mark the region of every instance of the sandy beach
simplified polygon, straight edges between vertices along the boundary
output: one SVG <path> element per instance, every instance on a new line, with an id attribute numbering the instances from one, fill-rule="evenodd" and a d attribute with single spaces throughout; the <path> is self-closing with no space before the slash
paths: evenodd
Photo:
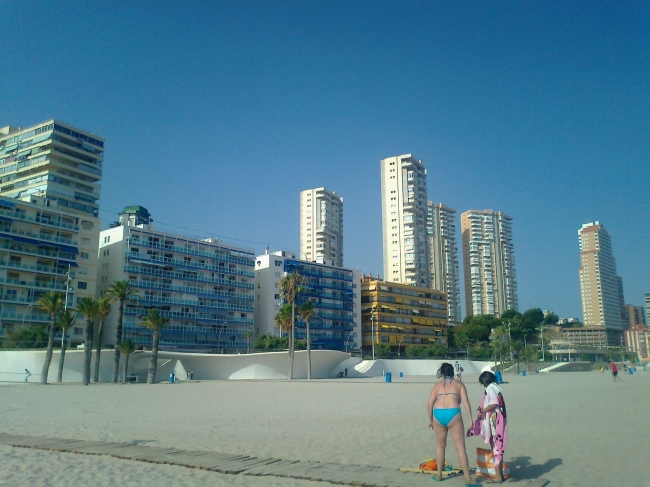
<path id="1" fill-rule="evenodd" d="M 219 381 L 148 385 L 56 385 L 16 384 L 0 386 L 0 432 L 101 441 L 130 442 L 149 445 L 306 460 L 392 467 L 416 466 L 420 461 L 434 456 L 435 435 L 427 429 L 426 402 L 435 377 L 406 377 L 387 384 L 379 379 L 361 379 L 305 381 Z M 588 372 L 531 375 L 527 377 L 508 375 L 503 387 L 509 413 L 509 440 L 506 458 L 517 478 L 545 478 L 564 486 L 648 486 L 648 476 L 645 466 L 650 455 L 646 432 L 650 430 L 650 420 L 645 406 L 650 399 L 650 371 L 623 376 L 624 383 L 613 383 L 610 374 Z M 106 457 L 56 453 L 1 446 L 1 485 L 58 486 L 107 485 L 197 486 L 201 485 L 266 486 L 290 487 L 319 484 L 306 481 L 226 475 L 171 466 L 140 463 Z M 482 392 L 475 376 L 465 377 L 474 410 Z M 476 447 L 484 444 L 475 438 L 467 440 L 471 465 Z M 448 462 L 458 465 L 453 446 L 448 443 Z"/>

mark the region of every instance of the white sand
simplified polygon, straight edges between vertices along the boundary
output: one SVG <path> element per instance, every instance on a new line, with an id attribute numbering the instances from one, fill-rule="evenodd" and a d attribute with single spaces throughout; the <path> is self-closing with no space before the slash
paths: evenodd
<path id="1" fill-rule="evenodd" d="M 220 381 L 183 384 L 62 386 L 10 385 L 0 387 L 0 432 L 116 442 L 138 441 L 142 444 L 307 460 L 389 466 L 415 466 L 422 460 L 434 456 L 435 435 L 427 430 L 426 404 L 434 377 L 409 377 L 387 384 L 375 379 L 279 382 L 258 381 Z M 507 375 L 504 389 L 509 415 L 509 439 L 506 460 L 519 478 L 535 478 L 541 476 L 566 486 L 649 486 L 646 466 L 650 455 L 648 404 L 650 397 L 650 372 L 622 376 L 625 382 L 613 384 L 610 374 L 588 372 L 543 374 L 526 377 Z M 0 485 L 82 486 L 89 480 L 100 485 L 168 485 L 303 486 L 319 484 L 293 480 L 222 475 L 214 473 L 107 458 L 0 447 Z M 465 376 L 474 410 L 483 390 L 476 382 L 478 376 Z M 471 463 L 475 447 L 482 446 L 480 438 L 467 440 Z M 448 443 L 448 461 L 457 464 L 452 443 Z"/>

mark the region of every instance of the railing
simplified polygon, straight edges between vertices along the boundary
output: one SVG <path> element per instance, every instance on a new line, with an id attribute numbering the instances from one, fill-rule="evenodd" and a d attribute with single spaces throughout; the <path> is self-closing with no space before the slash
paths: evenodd
<path id="1" fill-rule="evenodd" d="M 43 219 L 39 217 L 33 217 L 27 216 L 19 212 L 0 210 L 0 215 L 4 216 L 18 220 L 31 223 L 51 226 L 53 227 L 71 230 L 77 232 L 80 230 L 78 226 L 66 224 L 60 221 L 54 221 L 47 219 Z"/>
<path id="2" fill-rule="evenodd" d="M 0 283 L 10 284 L 20 286 L 30 287 L 35 287 L 44 289 L 48 289 L 61 290 L 65 291 L 66 287 L 65 283 L 47 283 L 41 282 L 21 281 L 20 279 L 8 278 L 0 278 Z"/>
<path id="3" fill-rule="evenodd" d="M 126 251 L 124 256 L 128 259 L 133 259 L 146 262 L 148 261 L 165 265 L 170 265 L 193 269 L 203 269 L 224 274 L 238 275 L 254 278 L 254 272 L 250 271 L 245 271 L 212 265 L 204 263 L 174 259 L 154 257 L 150 255 Z"/>
<path id="4" fill-rule="evenodd" d="M 216 278 L 206 278 L 196 275 L 189 275 L 181 272 L 165 271 L 130 265 L 126 265 L 124 268 L 125 272 L 131 272 L 140 274 L 172 278 L 181 280 L 203 282 L 213 284 L 218 284 L 225 285 L 237 288 L 254 289 L 254 284 L 240 281 L 228 280 Z"/>
<path id="5" fill-rule="evenodd" d="M 50 257 L 54 259 L 62 259 L 72 261 L 76 261 L 76 255 L 66 253 L 58 252 L 49 252 L 42 250 L 34 250 L 24 247 L 20 245 L 13 245 L 1 244 L 0 249 L 9 250 L 15 252 L 19 252 L 25 254 L 36 256 Z M 2 238 L 1 234 L 0 238 Z"/>
<path id="6" fill-rule="evenodd" d="M 8 262 L 4 262 L 0 261 L 0 267 L 6 267 L 14 269 L 19 269 L 28 271 L 32 272 L 43 273 L 47 273 L 66 276 L 68 271 L 69 270 L 61 268 L 47 267 L 36 265 L 24 265 L 17 263 Z M 75 273 L 70 271 L 70 277 L 75 277 Z"/>
<path id="7" fill-rule="evenodd" d="M 152 248 L 186 254 L 204 257 L 219 260 L 236 263 L 249 266 L 254 268 L 255 262 L 254 257 L 246 258 L 238 257 L 226 254 L 212 253 L 199 250 L 163 244 L 137 239 L 130 239 L 130 245 Z M 211 245 L 207 242 L 201 243 L 197 243 L 197 245 Z"/>
<path id="8" fill-rule="evenodd" d="M 228 316 L 220 316 L 217 318 L 209 317 L 205 315 L 201 315 L 196 313 L 168 311 L 163 310 L 161 313 L 165 317 L 173 319 L 179 319 L 190 320 L 198 322 L 206 322 L 219 324 L 223 324 L 224 321 L 234 323 L 253 324 L 253 318 L 244 318 Z M 125 310 L 125 315 L 145 316 L 147 313 L 146 309 L 140 308 L 127 307 Z"/>
<path id="9" fill-rule="evenodd" d="M 341 301 L 349 302 L 353 302 L 353 295 L 349 294 L 342 293 L 338 294 L 321 291 L 307 287 L 301 294 L 306 296 L 310 296 Z"/>
<path id="10" fill-rule="evenodd" d="M 319 269 L 318 271 L 312 269 L 306 264 L 296 262 L 292 261 L 285 261 L 285 265 L 288 269 L 290 267 L 295 269 L 300 275 L 308 277 L 325 278 L 352 282 L 353 278 L 352 276 L 352 272 L 347 273 L 339 272 L 336 273 L 324 271 Z"/>
<path id="11" fill-rule="evenodd" d="M 145 302 L 185 306 L 190 306 L 204 308 L 222 309 L 240 311 L 249 312 L 253 312 L 254 310 L 253 306 L 234 305 L 225 303 L 221 304 L 217 303 L 211 303 L 207 304 L 199 301 L 178 299 L 146 295 L 138 297 L 138 303 L 147 303 Z"/>
<path id="12" fill-rule="evenodd" d="M 194 294 L 215 297 L 233 298 L 247 300 L 253 300 L 255 295 L 251 294 L 235 293 L 217 291 L 195 287 L 177 286 L 166 284 L 157 283 L 138 280 L 129 280 L 130 284 L 135 287 L 147 289 L 152 289 L 163 290 L 173 292 L 178 292 L 188 294 Z"/>
<path id="13" fill-rule="evenodd" d="M 51 318 L 47 315 L 39 314 L 34 314 L 30 315 L 29 313 L 25 314 L 20 314 L 5 312 L 0 315 L 3 320 L 18 321 L 37 322 L 41 323 L 42 322 L 49 323 Z"/>

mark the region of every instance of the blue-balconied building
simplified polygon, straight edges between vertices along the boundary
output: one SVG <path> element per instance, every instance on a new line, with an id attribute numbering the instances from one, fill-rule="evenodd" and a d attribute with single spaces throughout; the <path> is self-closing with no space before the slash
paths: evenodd
<path id="1" fill-rule="evenodd" d="M 101 293 L 114 281 L 128 279 L 131 285 L 139 291 L 137 301 L 128 304 L 125 310 L 124 324 L 125 338 L 130 338 L 140 345 L 151 346 L 151 332 L 139 324 L 149 308 L 157 308 L 172 321 L 161 333 L 160 348 L 168 350 L 232 353 L 246 351 L 248 344 L 246 332 L 253 330 L 254 295 L 254 253 L 250 250 L 230 246 L 217 239 L 190 238 L 158 231 L 154 229 L 150 215 L 144 207 L 136 206 L 126 208 L 120 217 L 119 225 L 101 232 L 100 239 L 98 285 Z M 114 342 L 117 311 L 109 316 L 106 338 Z"/>
<path id="2" fill-rule="evenodd" d="M 352 352 L 360 348 L 360 295 L 358 291 L 359 276 L 357 271 L 349 269 L 296 259 L 295 253 L 280 251 L 258 256 L 255 265 L 255 288 L 256 295 L 255 326 L 256 336 L 266 334 L 279 335 L 280 331 L 275 325 L 275 316 L 279 311 L 282 300 L 279 289 L 279 280 L 286 274 L 297 272 L 308 280 L 305 291 L 299 294 L 296 301 L 298 307 L 308 300 L 313 303 L 316 315 L 309 323 L 313 349 L 336 350 Z M 296 321 L 296 339 L 301 340 L 306 338 L 306 324 L 298 317 Z"/>

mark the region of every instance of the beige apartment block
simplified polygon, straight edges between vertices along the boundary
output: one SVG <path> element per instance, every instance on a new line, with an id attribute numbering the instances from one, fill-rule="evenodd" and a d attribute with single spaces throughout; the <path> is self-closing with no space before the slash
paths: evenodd
<path id="1" fill-rule="evenodd" d="M 621 331 L 623 328 L 621 302 L 621 281 L 617 275 L 615 261 L 612 251 L 610 236 L 599 221 L 584 224 L 578 232 L 580 253 L 580 264 L 579 273 L 583 314 L 583 322 L 586 327 L 604 327 L 611 330 Z"/>
<path id="2" fill-rule="evenodd" d="M 95 297 L 100 223 L 98 217 L 99 182 L 102 174 L 104 139 L 54 119 L 27 128 L 5 127 L 0 129 L 0 217 L 2 229 L 0 233 L 0 272 L 2 333 L 19 326 L 39 325 L 46 326 L 49 320 L 35 304 L 45 292 L 55 290 L 68 295 L 67 307 L 71 308 L 84 297 Z M 73 343 L 82 342 L 85 326 L 83 318 L 79 315 L 70 337 Z"/>
<path id="3" fill-rule="evenodd" d="M 386 281 L 427 288 L 431 288 L 427 227 L 427 193 L 425 164 L 410 154 L 399 155 L 380 160 L 382 203 L 383 260 L 384 273 Z"/>
<path id="4" fill-rule="evenodd" d="M 631 328 L 637 326 L 646 326 L 646 320 L 643 306 L 638 306 L 627 304 L 625 306 L 625 314 L 626 322 L 624 325 L 625 328 Z"/>
<path id="5" fill-rule="evenodd" d="M 489 210 L 468 210 L 461 215 L 461 226 L 463 249 L 466 315 L 490 315 L 499 316 L 507 310 L 518 308 L 517 287 L 512 232 L 512 218 L 501 212 Z"/>
<path id="6" fill-rule="evenodd" d="M 449 325 L 454 326 L 461 324 L 460 291 L 458 257 L 458 250 L 456 240 L 456 210 L 450 208 L 441 203 L 437 204 L 427 201 L 427 227 L 429 254 L 429 264 L 431 288 L 446 293 L 448 301 L 447 305 Z"/>
<path id="7" fill-rule="evenodd" d="M 339 267 L 343 267 L 343 199 L 338 193 L 322 187 L 303 191 L 300 194 L 300 259 L 305 261 L 318 262 Z"/>

